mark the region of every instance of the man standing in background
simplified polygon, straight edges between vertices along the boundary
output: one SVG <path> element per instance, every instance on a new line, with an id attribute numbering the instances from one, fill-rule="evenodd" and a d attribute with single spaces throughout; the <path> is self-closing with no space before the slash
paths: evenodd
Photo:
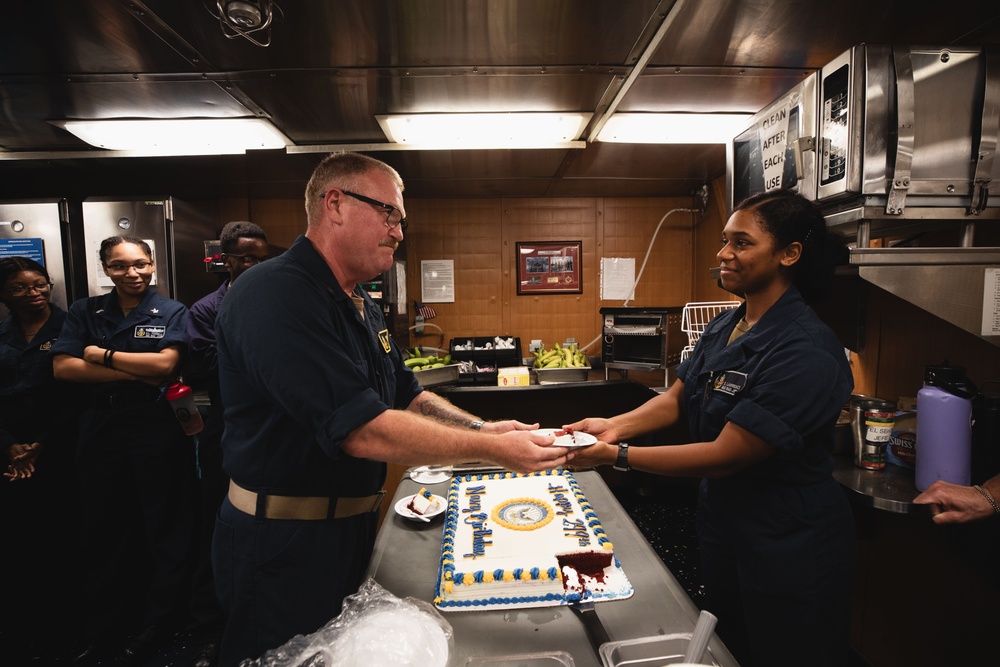
<path id="1" fill-rule="evenodd" d="M 226 493 L 229 481 L 222 468 L 221 440 L 223 429 L 223 408 L 219 385 L 216 343 L 215 321 L 225 295 L 241 273 L 269 258 L 269 244 L 264 230 L 255 223 L 244 221 L 233 221 L 225 225 L 220 235 L 221 259 L 228 269 L 229 277 L 218 289 L 196 302 L 189 310 L 186 327 L 189 338 L 191 380 L 206 388 L 211 402 L 203 431 L 197 435 L 197 455 L 199 470 L 199 518 L 196 567 L 194 574 L 191 612 L 195 637 L 193 667 L 214 667 L 225 620 L 224 613 L 216 595 L 211 567 L 211 543 L 216 513 Z"/>

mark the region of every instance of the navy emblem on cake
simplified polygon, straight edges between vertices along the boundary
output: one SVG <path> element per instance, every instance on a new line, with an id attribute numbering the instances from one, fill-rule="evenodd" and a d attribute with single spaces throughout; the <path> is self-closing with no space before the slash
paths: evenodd
<path id="1" fill-rule="evenodd" d="M 546 525 L 553 519 L 554 511 L 549 504 L 541 500 L 530 498 L 515 498 L 496 506 L 492 512 L 492 518 L 497 524 L 513 530 L 533 530 Z"/>

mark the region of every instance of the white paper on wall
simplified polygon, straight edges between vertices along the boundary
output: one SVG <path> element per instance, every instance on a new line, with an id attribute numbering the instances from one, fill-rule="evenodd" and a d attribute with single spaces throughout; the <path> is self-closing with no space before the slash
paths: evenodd
<path id="1" fill-rule="evenodd" d="M 629 292 L 635 280 L 635 258 L 601 258 L 601 300 L 625 300 L 630 298 Z"/>
<path id="2" fill-rule="evenodd" d="M 454 265 L 454 260 L 421 260 L 421 302 L 426 303 L 451 303 L 455 302 Z"/>
<path id="3" fill-rule="evenodd" d="M 984 278 L 984 292 L 982 314 L 982 327 L 981 336 L 995 336 L 1000 335 L 1000 268 L 986 268 Z"/>

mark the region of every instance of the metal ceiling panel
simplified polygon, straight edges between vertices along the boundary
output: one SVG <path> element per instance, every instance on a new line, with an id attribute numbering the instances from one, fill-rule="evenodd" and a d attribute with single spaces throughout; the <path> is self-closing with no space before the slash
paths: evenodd
<path id="1" fill-rule="evenodd" d="M 564 172 L 564 177 L 580 179 L 613 176 L 617 178 L 647 182 L 653 189 L 658 182 L 662 191 L 667 184 L 679 180 L 695 179 L 697 187 L 725 173 L 725 145 L 671 145 L 596 143 L 588 145 L 585 150 L 576 152 L 575 159 Z M 675 194 L 689 194 L 688 189 Z"/>
<path id="2" fill-rule="evenodd" d="M 421 151 L 402 151 L 371 154 L 390 164 L 403 176 L 408 196 L 413 191 L 430 196 L 446 196 L 450 190 L 454 196 L 500 196 L 513 193 L 504 191 L 503 182 L 508 179 L 514 182 L 513 191 L 519 196 L 544 196 L 569 151 L 552 149 L 548 150 L 505 150 Z"/>
<path id="3" fill-rule="evenodd" d="M 657 9 L 674 3 L 655 0 L 437 0 L 433 2 L 406 0 L 276 0 L 280 8 L 271 27 L 271 45 L 262 50 L 241 39 L 225 39 L 215 18 L 204 8 L 205 0 L 146 0 L 143 4 L 203 54 L 206 59 L 222 70 L 315 69 L 354 67 L 430 67 L 555 66 L 569 64 L 624 64 L 639 34 L 650 20 L 657 18 Z"/>
<path id="4" fill-rule="evenodd" d="M 801 0 L 403 0 L 277 0 L 267 48 L 238 37 L 230 39 L 213 13 L 215 0 L 36 0 L 9 4 L 0 27 L 0 197 L 121 195 L 137 188 L 195 196 L 300 196 L 305 180 L 322 153 L 287 154 L 272 151 L 216 158 L 110 158 L 47 122 L 73 118 L 215 116 L 266 116 L 299 147 L 384 143 L 376 114 L 443 111 L 585 111 L 601 117 L 612 102 L 619 111 L 756 111 L 855 43 L 1000 44 L 1000 4 L 983 0 L 954 0 L 930 13 L 896 0 L 845 0 L 834 4 Z M 407 196 L 682 196 L 725 171 L 723 147 L 593 144 L 575 150 L 377 152 L 407 177 Z M 252 6 L 269 0 L 244 0 Z"/>
<path id="5" fill-rule="evenodd" d="M 754 113 L 790 89 L 812 71 L 803 69 L 678 67 L 648 68 L 632 87 L 617 110 L 621 112 L 708 112 Z"/>
<path id="6" fill-rule="evenodd" d="M 387 140 L 375 118 L 376 114 L 451 112 L 482 112 L 499 109 L 507 111 L 591 111 L 614 76 L 601 71 L 558 68 L 545 73 L 508 69 L 502 72 L 476 73 L 471 70 L 423 72 L 415 76 L 394 70 L 338 72 L 335 76 L 293 72 L 264 77 L 238 77 L 233 81 L 268 112 L 273 123 L 298 145 L 341 143 L 383 142 Z M 301 104 L 302 99 L 312 100 L 313 104 Z"/>
<path id="7" fill-rule="evenodd" d="M 190 71 L 183 55 L 163 41 L 153 38 L 121 0 L 36 0 L 29 2 L 5 2 L 3 20 L 0 24 L 0 76 L 30 77 L 34 76 L 59 78 L 83 74 L 106 74 Z"/>

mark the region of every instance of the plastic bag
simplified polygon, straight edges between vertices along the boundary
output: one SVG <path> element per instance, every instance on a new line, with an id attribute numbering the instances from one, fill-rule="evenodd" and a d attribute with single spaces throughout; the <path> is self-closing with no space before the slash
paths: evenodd
<path id="1" fill-rule="evenodd" d="M 450 625 L 430 603 L 413 598 L 399 599 L 369 578 L 360 587 L 358 592 L 346 598 L 341 613 L 312 635 L 298 635 L 279 648 L 270 650 L 258 659 L 244 661 L 240 667 L 398 667 L 446 667 L 454 648 L 453 630 Z"/>

